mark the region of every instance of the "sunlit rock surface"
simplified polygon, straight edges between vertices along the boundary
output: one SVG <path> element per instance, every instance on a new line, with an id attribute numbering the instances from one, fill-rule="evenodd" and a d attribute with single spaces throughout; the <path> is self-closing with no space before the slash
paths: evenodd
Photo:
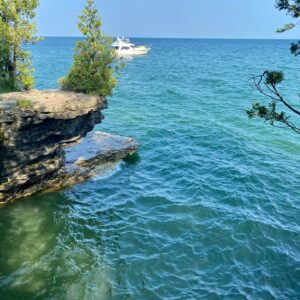
<path id="1" fill-rule="evenodd" d="M 4 94 L 0 95 L 0 203 L 31 195 L 42 190 L 57 189 L 75 184 L 88 179 L 95 175 L 97 166 L 108 162 L 119 160 L 136 151 L 138 144 L 132 139 L 105 133 L 93 133 L 84 138 L 103 118 L 101 111 L 107 107 L 106 101 L 99 97 L 54 90 L 49 91 L 35 91 Z"/>

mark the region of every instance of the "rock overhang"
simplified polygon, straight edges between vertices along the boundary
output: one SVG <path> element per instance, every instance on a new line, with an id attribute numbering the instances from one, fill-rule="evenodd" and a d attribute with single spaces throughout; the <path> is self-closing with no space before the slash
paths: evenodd
<path id="1" fill-rule="evenodd" d="M 57 90 L 41 91 L 34 90 L 29 92 L 19 92 L 0 95 L 0 202 L 5 202 L 31 195 L 38 192 L 50 189 L 57 189 L 75 184 L 91 178 L 94 173 L 95 166 L 111 161 L 119 160 L 137 151 L 138 145 L 134 139 L 101 132 L 90 133 L 96 124 L 100 123 L 103 119 L 102 110 L 107 109 L 107 103 L 104 98 L 76 93 Z M 70 170 L 76 170 L 73 174 Z"/>

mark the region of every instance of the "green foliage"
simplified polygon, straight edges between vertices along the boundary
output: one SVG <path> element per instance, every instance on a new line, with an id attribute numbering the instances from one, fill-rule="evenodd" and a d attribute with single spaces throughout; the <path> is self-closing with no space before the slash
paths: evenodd
<path id="1" fill-rule="evenodd" d="M 294 54 L 296 56 L 300 54 L 300 41 L 296 42 L 298 43 L 292 43 L 290 49 L 293 55 Z"/>
<path id="2" fill-rule="evenodd" d="M 86 39 L 83 41 L 78 41 L 75 51 L 74 62 L 68 75 L 60 80 L 61 86 L 63 90 L 68 90 L 90 94 L 94 94 L 102 96 L 106 96 L 111 95 L 116 82 L 115 78 L 113 76 L 113 70 L 112 65 L 115 59 L 115 55 L 110 46 L 112 42 L 112 40 L 104 35 L 101 31 L 102 24 L 93 0 L 86 0 L 87 4 L 83 11 L 83 15 L 79 16 L 78 27 Z"/>
<path id="3" fill-rule="evenodd" d="M 292 23 L 290 23 L 285 25 L 283 26 L 285 27 L 277 29 L 277 33 L 282 33 L 289 30 L 293 29 L 296 25 Z"/>
<path id="4" fill-rule="evenodd" d="M 275 85 L 279 84 L 284 80 L 284 76 L 283 72 L 277 71 L 266 71 L 265 74 L 265 82 L 266 84 Z"/>
<path id="5" fill-rule="evenodd" d="M 296 19 L 300 17 L 300 0 L 276 0 L 276 6 L 279 10 L 283 10 L 289 15 L 293 18 L 297 18 Z M 297 24 L 291 23 L 286 24 L 283 28 L 277 30 L 277 32 L 282 33 L 284 32 L 292 29 L 299 25 L 299 22 L 295 23 Z M 291 44 L 291 48 L 290 49 L 291 51 L 295 56 L 300 54 L 300 40 L 299 42 Z"/>
<path id="6" fill-rule="evenodd" d="M 4 93 L 15 92 L 19 90 L 15 88 L 14 87 L 9 85 L 6 81 L 3 80 L 2 82 L 0 79 L 0 94 Z"/>
<path id="7" fill-rule="evenodd" d="M 15 106 L 19 108 L 26 108 L 30 107 L 32 103 L 31 102 L 30 100 L 24 99 L 20 99 L 16 100 Z"/>
<path id="8" fill-rule="evenodd" d="M 294 18 L 298 18 L 300 15 L 300 1 L 298 0 L 276 0 L 276 7 L 280 10 L 284 10 L 290 15 Z"/>
<path id="9" fill-rule="evenodd" d="M 283 127 L 288 127 L 295 131 L 295 132 L 300 133 L 300 128 L 297 128 L 289 119 L 285 112 L 277 112 L 277 104 L 280 104 L 284 106 L 294 113 L 300 116 L 300 112 L 288 103 L 280 93 L 278 90 L 277 85 L 283 81 L 284 77 L 282 72 L 274 71 L 265 71 L 262 75 L 254 77 L 253 81 L 258 91 L 263 95 L 272 100 L 268 105 L 261 104 L 258 102 L 253 103 L 251 109 L 247 111 L 248 117 L 251 119 L 257 117 L 264 119 L 273 126 L 277 123 L 283 124 Z"/>
<path id="10" fill-rule="evenodd" d="M 247 113 L 249 118 L 259 117 L 260 118 L 264 119 L 269 122 L 272 126 L 275 122 L 279 122 L 283 123 L 285 122 L 289 119 L 288 118 L 284 112 L 279 112 L 281 113 L 276 112 L 276 102 L 272 101 L 268 106 L 264 105 L 259 104 L 261 103 L 256 102 L 252 104 L 252 109 L 248 110 Z"/>
<path id="11" fill-rule="evenodd" d="M 246 112 L 250 118 L 258 117 L 264 119 L 273 126 L 277 123 L 281 123 L 282 127 L 288 127 L 300 135 L 300 128 L 298 127 L 290 121 L 285 112 L 277 112 L 277 104 L 281 105 L 296 115 L 300 116 L 300 111 L 294 106 L 290 104 L 280 92 L 278 89 L 278 85 L 284 80 L 284 76 L 282 72 L 276 71 L 266 71 L 261 75 L 252 78 L 255 86 L 260 94 L 272 101 L 267 105 L 262 105 L 257 102 L 253 104 L 251 109 Z M 300 0 L 276 0 L 276 7 L 280 10 L 284 10 L 289 15 L 294 18 L 300 18 Z M 294 28 L 300 24 L 299 21 L 295 23 L 288 23 L 282 28 L 276 31 L 281 33 Z M 291 52 L 295 55 L 300 54 L 300 40 L 296 43 L 291 43 Z"/>
<path id="12" fill-rule="evenodd" d="M 34 86 L 33 70 L 30 59 L 31 57 L 30 52 L 24 50 L 23 46 L 26 44 L 32 44 L 37 42 L 39 38 L 35 37 L 37 31 L 35 22 L 32 21 L 35 16 L 35 10 L 39 4 L 39 0 L 0 0 L 0 92 L 5 91 L 3 92 L 22 89 L 28 90 Z"/>

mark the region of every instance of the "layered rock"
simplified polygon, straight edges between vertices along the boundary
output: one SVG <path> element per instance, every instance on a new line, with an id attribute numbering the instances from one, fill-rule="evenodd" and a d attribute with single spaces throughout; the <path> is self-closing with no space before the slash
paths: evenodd
<path id="1" fill-rule="evenodd" d="M 81 141 L 103 118 L 101 112 L 107 105 L 105 100 L 99 97 L 60 91 L 30 91 L 32 92 L 13 93 L 0 95 L 0 202 L 6 202 L 10 200 L 30 195 L 39 191 L 58 188 L 81 182 L 93 176 L 94 167 L 105 162 L 120 159 L 137 150 L 137 144 L 135 140 L 102 133 L 96 133 Z M 79 160 L 75 156 L 82 156 L 87 158 Z M 81 147 L 79 142 L 84 143 Z"/>

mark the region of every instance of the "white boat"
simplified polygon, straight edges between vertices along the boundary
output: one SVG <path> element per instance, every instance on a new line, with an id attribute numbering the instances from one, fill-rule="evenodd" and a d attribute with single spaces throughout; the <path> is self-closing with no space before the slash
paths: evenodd
<path id="1" fill-rule="evenodd" d="M 148 53 L 151 49 L 150 47 L 142 46 L 136 46 L 135 44 L 131 43 L 129 39 L 125 38 L 120 38 L 118 37 L 114 43 L 113 42 L 112 46 L 115 50 L 118 57 L 127 57 L 140 55 L 144 55 Z"/>

